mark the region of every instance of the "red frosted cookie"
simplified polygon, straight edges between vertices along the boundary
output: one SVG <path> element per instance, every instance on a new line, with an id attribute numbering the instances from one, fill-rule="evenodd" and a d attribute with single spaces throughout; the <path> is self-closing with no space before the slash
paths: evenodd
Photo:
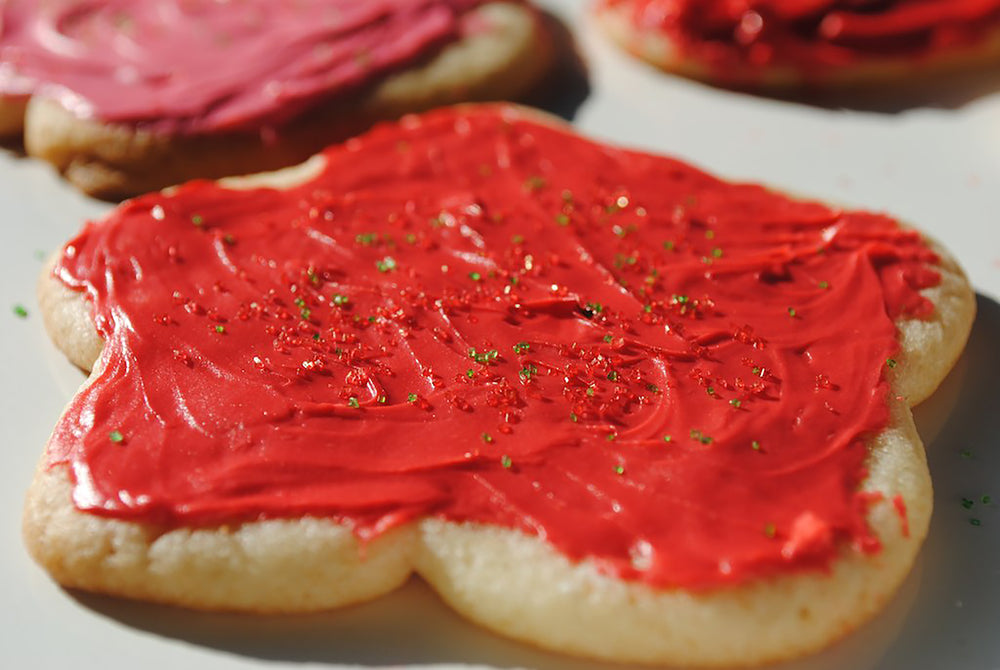
<path id="1" fill-rule="evenodd" d="M 854 2 L 850 0 L 596 0 L 596 18 L 609 35 L 624 48 L 663 69 L 723 85 L 777 87 L 812 85 L 845 85 L 888 80 L 909 80 L 931 72 L 963 68 L 995 61 L 1000 57 L 1000 0 L 888 0 L 881 2 Z"/>
<path id="2" fill-rule="evenodd" d="M 370 598 L 396 587 L 414 569 L 460 612 L 496 631 L 560 651 L 614 660 L 702 665 L 751 664 L 800 655 L 829 643 L 877 613 L 907 573 L 927 531 L 932 496 L 925 458 L 908 409 L 933 391 L 963 348 L 975 310 L 971 288 L 947 254 L 885 216 L 795 200 L 759 186 L 727 183 L 675 160 L 600 145 L 530 111 L 491 106 L 446 109 L 377 128 L 306 163 L 251 184 L 198 182 L 135 199 L 82 230 L 42 280 L 40 298 L 47 325 L 57 344 L 92 375 L 58 422 L 28 496 L 24 533 L 33 556 L 66 586 L 199 608 L 259 611 L 310 611 Z"/>
<path id="3" fill-rule="evenodd" d="M 236 5 L 208 0 L 153 2 L 106 0 L 102 2 L 12 0 L 0 6 L 0 136 L 23 132 L 27 153 L 48 160 L 84 191 L 103 197 L 118 197 L 156 189 L 195 177 L 217 177 L 274 169 L 300 162 L 329 143 L 347 138 L 378 120 L 459 101 L 510 98 L 524 95 L 550 66 L 552 46 L 535 10 L 518 0 L 307 0 L 303 2 L 243 1 Z"/>

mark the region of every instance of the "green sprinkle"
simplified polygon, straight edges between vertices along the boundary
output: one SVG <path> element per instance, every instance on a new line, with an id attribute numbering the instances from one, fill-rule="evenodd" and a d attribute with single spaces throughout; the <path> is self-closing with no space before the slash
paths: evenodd
<path id="1" fill-rule="evenodd" d="M 674 294 L 672 297 L 671 302 L 675 304 L 679 304 L 683 305 L 688 303 L 690 300 L 689 296 L 684 295 L 680 295 Z"/>
<path id="2" fill-rule="evenodd" d="M 634 265 L 636 262 L 636 258 L 632 256 L 627 256 L 620 253 L 616 253 L 614 260 L 614 266 L 620 269 L 627 265 Z"/>
<path id="3" fill-rule="evenodd" d="M 603 337 L 603 341 L 607 343 L 611 343 L 613 339 L 613 337 L 611 334 L 607 334 Z"/>
<path id="4" fill-rule="evenodd" d="M 343 294 L 334 294 L 332 298 L 333 304 L 337 306 L 346 306 L 349 302 L 349 297 Z"/>
<path id="5" fill-rule="evenodd" d="M 742 404 L 742 401 L 738 399 L 731 399 L 729 402 L 732 407 L 736 408 L 740 408 Z"/>
<path id="6" fill-rule="evenodd" d="M 506 469 L 510 469 L 513 465 L 512 458 L 507 454 L 502 455 L 500 460 L 502 467 Z"/>
<path id="7" fill-rule="evenodd" d="M 226 328 L 222 325 L 216 325 L 214 329 L 216 333 L 220 334 L 225 333 Z"/>
<path id="8" fill-rule="evenodd" d="M 321 339 L 319 333 L 314 333 L 312 337 L 312 338 L 314 341 L 318 341 Z"/>
<path id="9" fill-rule="evenodd" d="M 647 304 L 643 306 L 643 309 L 644 313 L 651 313 L 652 309 L 652 305 L 651 304 Z"/>
<path id="10" fill-rule="evenodd" d="M 511 242 L 516 245 L 520 245 L 524 243 L 525 238 L 522 234 L 516 234 L 511 237 Z"/>
<path id="11" fill-rule="evenodd" d="M 674 250 L 675 248 L 675 242 L 671 240 L 666 240 L 668 241 L 664 241 L 662 245 L 665 250 L 670 251 Z"/>
<path id="12" fill-rule="evenodd" d="M 14 315 L 19 318 L 23 319 L 27 318 L 29 314 L 27 310 L 23 305 L 19 304 L 15 304 L 12 309 Z"/>
<path id="13" fill-rule="evenodd" d="M 387 256 L 381 260 L 376 262 L 376 266 L 379 272 L 385 273 L 397 269 L 397 263 L 395 259 L 391 256 Z"/>
<path id="14" fill-rule="evenodd" d="M 381 396 L 378 396 L 377 401 L 379 404 L 386 404 L 387 402 L 387 396 L 383 395 L 379 395 Z"/>
<path id="15" fill-rule="evenodd" d="M 300 307 L 300 308 L 305 306 L 305 302 L 303 298 L 299 297 L 298 297 L 293 301 L 295 305 Z"/>
<path id="16" fill-rule="evenodd" d="M 521 369 L 519 372 L 519 377 L 524 381 L 530 381 L 533 376 L 537 375 L 538 371 L 536 366 L 529 364 Z"/>
<path id="17" fill-rule="evenodd" d="M 829 282 L 824 280 L 825 281 L 820 281 L 818 284 L 819 288 L 824 289 L 828 289 L 830 286 Z"/>
<path id="18" fill-rule="evenodd" d="M 789 307 L 787 311 L 788 311 L 789 316 L 793 317 L 793 318 L 797 316 L 797 312 L 795 308 L 793 307 Z"/>
<path id="19" fill-rule="evenodd" d="M 570 420 L 575 423 L 578 422 L 578 415 L 575 413 L 570 413 Z"/>
<path id="20" fill-rule="evenodd" d="M 649 383 L 646 387 L 648 391 L 652 392 L 653 393 L 659 393 L 660 391 L 657 385 L 655 384 Z"/>
<path id="21" fill-rule="evenodd" d="M 709 385 L 706 389 L 707 394 L 711 396 L 715 396 L 715 391 L 714 387 L 710 386 Z"/>
<path id="22" fill-rule="evenodd" d="M 407 233 L 404 239 L 405 239 L 407 243 L 411 244 L 411 245 L 416 243 L 417 239 L 416 235 L 412 233 Z"/>
<path id="23" fill-rule="evenodd" d="M 723 255 L 723 250 L 720 248 L 713 248 L 712 253 L 713 257 L 717 258 L 721 258 Z"/>
<path id="24" fill-rule="evenodd" d="M 619 377 L 618 373 L 616 371 L 612 371 L 607 374 L 607 379 L 610 381 L 617 381 Z"/>
<path id="25" fill-rule="evenodd" d="M 356 409 L 360 407 L 359 400 L 355 397 L 353 396 L 348 399 L 348 403 L 351 407 Z"/>
<path id="26" fill-rule="evenodd" d="M 757 376 L 761 375 L 762 369 L 758 366 L 754 366 L 752 369 L 752 374 L 756 376 Z"/>
<path id="27" fill-rule="evenodd" d="M 471 369 L 467 369 L 466 373 L 465 373 L 467 377 L 471 379 L 473 378 L 475 374 L 474 370 L 470 368 Z"/>
<path id="28" fill-rule="evenodd" d="M 617 437 L 615 433 L 608 433 L 605 438 L 609 441 L 614 441 Z"/>
<path id="29" fill-rule="evenodd" d="M 977 518 L 970 518 L 969 523 L 970 521 L 970 524 L 977 527 L 981 525 L 981 520 Z"/>
<path id="30" fill-rule="evenodd" d="M 756 451 L 760 451 L 761 447 L 760 442 L 754 439 L 751 443 L 751 448 Z"/>
<path id="31" fill-rule="evenodd" d="M 491 443 L 493 442 L 493 438 L 489 433 L 483 432 L 481 438 L 482 436 L 482 440 L 486 443 Z"/>
<path id="32" fill-rule="evenodd" d="M 563 226 L 568 226 L 570 222 L 569 216 L 563 213 L 559 213 L 555 218 L 558 225 Z"/>
<path id="33" fill-rule="evenodd" d="M 595 395 L 595 391 L 593 387 L 588 387 L 586 390 L 586 395 L 592 397 Z"/>
<path id="34" fill-rule="evenodd" d="M 974 505 L 974 501 L 970 499 L 966 498 L 962 498 L 961 503 L 962 507 L 967 510 L 971 509 Z"/>
<path id="35" fill-rule="evenodd" d="M 715 231 L 710 229 L 705 231 L 705 238 L 708 239 L 714 239 L 715 237 Z"/>
<path id="36" fill-rule="evenodd" d="M 356 235 L 355 240 L 357 244 L 361 244 L 363 246 L 371 246 L 377 241 L 378 237 L 377 233 L 365 233 Z"/>
<path id="37" fill-rule="evenodd" d="M 981 503 L 984 504 L 990 504 L 992 498 L 988 495 L 983 495 L 981 498 Z"/>
<path id="38" fill-rule="evenodd" d="M 109 433 L 109 440 L 114 443 L 121 443 L 124 441 L 124 437 L 122 433 L 118 430 L 114 430 Z"/>
<path id="39" fill-rule="evenodd" d="M 693 429 L 690 432 L 690 437 L 694 439 L 702 444 L 707 445 L 713 443 L 713 438 L 709 436 L 703 434 L 701 430 Z"/>
<path id="40" fill-rule="evenodd" d="M 620 465 L 617 465 L 614 469 L 615 473 L 620 476 L 624 474 L 625 470 L 624 466 Z"/>
<path id="41" fill-rule="evenodd" d="M 416 393 L 409 393 L 408 396 L 408 402 L 413 403 L 417 401 L 418 397 Z"/>
<path id="42" fill-rule="evenodd" d="M 475 272 L 470 272 L 468 276 L 471 280 L 476 281 L 476 282 L 481 281 L 482 277 L 481 273 L 477 272 L 473 271 Z"/>
<path id="43" fill-rule="evenodd" d="M 599 314 L 599 313 L 603 312 L 604 308 L 601 303 L 591 302 L 586 303 L 586 309 L 591 312 L 595 314 Z"/>
<path id="44" fill-rule="evenodd" d="M 530 176 L 524 183 L 524 188 L 529 191 L 538 191 L 547 185 L 546 180 L 540 176 Z"/>
<path id="45" fill-rule="evenodd" d="M 498 350 L 492 349 L 481 353 L 471 346 L 468 350 L 468 354 L 470 358 L 481 364 L 490 364 L 498 358 L 499 354 Z"/>
<path id="46" fill-rule="evenodd" d="M 897 361 L 894 359 L 890 358 L 886 360 L 886 365 L 890 368 L 895 368 L 897 365 Z"/>
<path id="47" fill-rule="evenodd" d="M 191 217 L 192 224 L 197 227 L 201 227 L 204 223 L 203 217 L 199 215 L 195 215 Z"/>
<path id="48" fill-rule="evenodd" d="M 670 443 L 672 440 L 672 436 L 668 434 L 663 436 L 663 441 L 667 443 Z"/>
<path id="49" fill-rule="evenodd" d="M 776 526 L 772 523 L 770 523 L 765 526 L 764 531 L 765 536 L 769 538 L 774 538 L 776 535 Z"/>
<path id="50" fill-rule="evenodd" d="M 516 343 L 512 347 L 515 354 L 521 354 L 530 350 L 530 343 L 523 341 Z"/>
<path id="51" fill-rule="evenodd" d="M 311 309 L 305 307 L 300 310 L 300 315 L 303 320 L 309 320 L 312 314 Z"/>

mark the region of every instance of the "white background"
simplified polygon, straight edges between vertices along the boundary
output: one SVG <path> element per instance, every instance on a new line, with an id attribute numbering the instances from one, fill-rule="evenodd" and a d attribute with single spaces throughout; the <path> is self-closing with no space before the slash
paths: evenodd
<path id="1" fill-rule="evenodd" d="M 606 45 L 585 18 L 583 1 L 549 0 L 546 4 L 577 33 L 578 49 L 588 69 L 589 92 L 569 82 L 559 107 L 575 109 L 573 122 L 583 133 L 622 144 L 673 154 L 732 179 L 759 181 L 808 196 L 891 213 L 939 238 L 964 265 L 979 295 L 979 314 L 967 352 L 940 392 L 916 413 L 935 480 L 935 515 L 925 550 L 901 592 L 880 617 L 826 653 L 782 668 L 799 670 L 952 668 L 967 670 L 1000 669 L 1000 506 L 979 501 L 986 494 L 1000 502 L 1000 398 L 996 391 L 1000 366 L 1000 70 L 901 90 L 886 88 L 866 94 L 808 102 L 773 99 L 720 90 L 661 74 Z M 0 478 L 0 665 L 10 668 L 295 668 L 342 664 L 372 666 L 464 663 L 549 669 L 612 667 L 565 659 L 502 640 L 457 618 L 417 581 L 384 600 L 340 612 L 304 617 L 264 618 L 201 614 L 64 592 L 28 560 L 20 539 L 20 513 L 24 493 L 51 427 L 83 377 L 56 352 L 44 334 L 33 290 L 43 254 L 54 251 L 89 217 L 99 216 L 108 206 L 76 194 L 42 164 L 0 150 Z M 20 303 L 30 312 L 27 319 L 16 318 L 12 308 Z M 962 508 L 962 497 L 977 500 L 972 511 Z"/>

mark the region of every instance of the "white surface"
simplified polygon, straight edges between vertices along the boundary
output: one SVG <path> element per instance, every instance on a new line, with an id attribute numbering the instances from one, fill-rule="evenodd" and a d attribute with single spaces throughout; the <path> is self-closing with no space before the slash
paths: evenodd
<path id="1" fill-rule="evenodd" d="M 978 319 L 967 354 L 942 391 L 917 414 L 926 441 L 936 490 L 936 511 L 926 548 L 900 595 L 877 620 L 824 654 L 783 668 L 801 670 L 926 668 L 997 669 L 1000 663 L 1000 471 L 1000 399 L 995 382 L 1000 373 L 1000 73 L 956 81 L 903 100 L 888 89 L 854 102 L 855 111 L 727 92 L 662 75 L 612 49 L 583 21 L 583 3 L 575 0 L 545 2 L 577 30 L 580 51 L 589 65 L 591 90 L 574 121 L 583 132 L 612 141 L 677 155 L 730 178 L 766 182 L 782 189 L 860 207 L 891 212 L 943 241 L 964 265 L 980 295 Z M 198 614 L 63 592 L 29 561 L 20 541 L 20 511 L 23 494 L 50 428 L 83 377 L 59 356 L 45 337 L 33 291 L 42 253 L 57 249 L 87 217 L 97 216 L 106 206 L 77 195 L 41 164 L 0 151 L 0 343 L 0 437 L 3 486 L 0 495 L 0 665 L 9 668 L 299 668 L 307 666 L 461 663 L 550 669 L 611 667 L 556 657 L 496 638 L 458 619 L 417 582 L 385 600 L 341 612 L 306 617 L 262 618 Z M 18 303 L 31 312 L 23 321 L 12 313 Z M 962 497 L 976 500 L 974 510 L 962 509 Z M 981 505 L 982 495 L 992 495 L 996 503 Z"/>

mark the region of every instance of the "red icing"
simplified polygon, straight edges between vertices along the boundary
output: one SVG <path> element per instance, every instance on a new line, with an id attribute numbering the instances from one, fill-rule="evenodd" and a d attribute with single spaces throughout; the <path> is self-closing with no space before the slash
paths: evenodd
<path id="1" fill-rule="evenodd" d="M 1000 27 L 1000 0 L 599 0 L 603 7 L 628 6 L 638 27 L 666 33 L 688 57 L 707 66 L 719 79 L 737 81 L 753 78 L 753 73 L 764 67 L 789 67 L 806 75 L 820 76 L 834 68 L 893 57 L 925 58 L 952 49 L 981 42 Z"/>
<path id="2" fill-rule="evenodd" d="M 429 54 L 471 27 L 463 25 L 463 14 L 483 0 L 298 0 L 289 3 L 270 0 L 242 0 L 238 3 L 209 0 L 177 0 L 149 2 L 134 0 L 57 0 L 53 2 L 10 0 L 0 5 L 0 95 L 24 95 L 34 92 L 57 99 L 76 114 L 111 122 L 138 123 L 164 131 L 193 132 L 255 128 L 285 121 L 312 105 L 365 84 Z"/>
<path id="3" fill-rule="evenodd" d="M 907 509 L 905 501 L 901 495 L 897 494 L 892 500 L 893 505 L 901 521 L 901 531 L 904 537 L 910 537 L 909 527 Z"/>
<path id="4" fill-rule="evenodd" d="M 932 307 L 917 291 L 938 279 L 924 266 L 937 260 L 919 238 L 883 215 L 838 211 L 749 185 L 731 185 L 675 160 L 607 147 L 531 120 L 515 108 L 479 107 L 408 118 L 326 151 L 323 174 L 291 191 L 233 192 L 202 181 L 126 203 L 70 242 L 56 272 L 67 284 L 90 293 L 105 346 L 99 377 L 75 398 L 50 441 L 48 463 L 72 466 L 75 505 L 101 515 L 175 525 L 316 514 L 344 520 L 363 538 L 424 515 L 497 524 L 537 534 L 574 559 L 591 557 L 611 573 L 659 585 L 712 586 L 827 564 L 841 543 L 877 549 L 863 516 L 872 496 L 855 490 L 864 475 L 864 438 L 888 423 L 886 361 L 898 348 L 893 317 L 930 314 Z"/>

